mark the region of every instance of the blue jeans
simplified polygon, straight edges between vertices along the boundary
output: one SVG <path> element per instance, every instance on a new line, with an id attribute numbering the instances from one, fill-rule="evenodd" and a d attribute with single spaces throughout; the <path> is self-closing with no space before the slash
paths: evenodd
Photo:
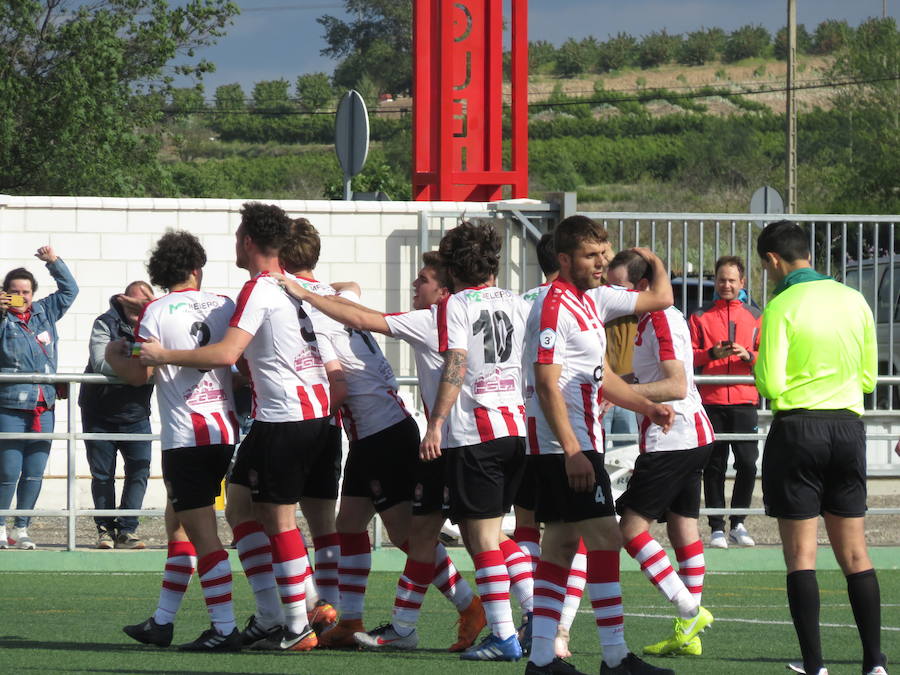
<path id="1" fill-rule="evenodd" d="M 150 471 L 151 441 L 113 441 L 85 440 L 87 458 L 92 476 L 92 494 L 95 509 L 116 509 L 115 480 L 117 452 L 121 452 L 124 462 L 124 472 L 125 476 L 119 509 L 141 509 Z M 128 424 L 111 424 L 82 415 L 84 433 L 151 433 L 149 418 Z M 105 516 L 94 518 L 97 528 L 120 533 L 135 532 L 138 525 L 138 518 L 134 516 L 123 516 L 117 517 Z"/>
<path id="2" fill-rule="evenodd" d="M 637 434 L 638 430 L 635 413 L 633 411 L 617 406 L 613 406 L 606 412 L 601 423 L 606 434 Z M 619 447 L 629 445 L 638 441 L 617 440 L 612 442 L 612 447 Z"/>
<path id="3" fill-rule="evenodd" d="M 9 509 L 15 494 L 17 498 L 16 508 L 26 510 L 35 507 L 41 489 L 43 474 L 48 460 L 51 440 L 40 440 L 14 439 L 12 440 L 0 440 L 0 508 Z M 0 408 L 0 432 L 28 433 L 32 430 L 34 416 L 32 411 Z M 41 432 L 48 433 L 53 432 L 54 424 L 54 411 L 46 410 L 40 415 Z M 27 527 L 31 517 L 15 516 L 14 527 Z M 5 525 L 6 519 L 0 517 L 0 524 Z"/>

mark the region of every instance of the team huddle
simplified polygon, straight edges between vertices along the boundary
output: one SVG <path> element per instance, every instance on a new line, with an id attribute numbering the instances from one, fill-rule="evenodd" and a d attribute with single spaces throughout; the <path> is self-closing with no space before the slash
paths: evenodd
<path id="1" fill-rule="evenodd" d="M 459 613 L 459 632 L 449 650 L 473 661 L 515 661 L 528 654 L 526 673 L 579 673 L 568 661 L 568 633 L 585 588 L 591 601 L 602 653 L 601 674 L 674 673 L 639 659 L 626 644 L 619 566 L 623 546 L 674 609 L 673 632 L 642 652 L 655 656 L 701 653 L 700 635 L 714 620 L 701 601 L 706 566 L 698 526 L 702 472 L 712 450 L 713 430 L 695 386 L 691 338 L 685 318 L 672 307 L 672 286 L 662 261 L 646 248 L 622 251 L 610 260 L 606 231 L 587 217 L 573 216 L 559 223 L 551 236 L 558 270 L 545 270 L 548 282 L 522 296 L 496 286 L 501 240 L 492 226 L 463 223 L 445 234 L 437 251 L 424 253 L 410 312 L 386 315 L 363 305 L 355 282 L 326 284 L 314 276 L 320 250 L 319 234 L 306 219 L 292 220 L 277 206 L 247 203 L 236 236 L 236 264 L 251 274 L 236 301 L 200 289 L 206 257 L 200 242 L 187 232 L 168 232 L 158 242 L 147 265 L 152 282 L 168 293 L 145 307 L 136 332 L 138 344 L 110 343 L 106 357 L 119 375 L 133 385 L 155 378 L 161 415 L 168 552 L 157 609 L 147 620 L 123 629 L 138 642 L 168 646 L 173 640 L 174 619 L 191 577 L 197 571 L 211 621 L 210 629 L 180 648 L 195 651 L 354 649 L 414 649 L 418 643 L 416 627 L 427 588 L 434 584 Z M 230 565 L 217 531 L 213 505 L 240 439 L 232 392 L 232 365 L 252 379 L 253 424 L 238 449 L 228 476 L 226 517 L 257 606 L 243 631 L 236 626 Z M 407 554 L 389 622 L 367 632 L 362 615 L 371 558 L 368 523 L 379 512 L 391 541 Z M 637 412 L 640 452 L 628 488 L 616 502 L 603 461 L 602 409 L 610 403 Z M 413 348 L 427 428 L 423 438 L 398 393 L 395 377 L 371 332 L 400 338 Z M 638 316 L 632 375 L 623 379 L 604 366 L 607 322 L 628 315 Z M 446 517 L 457 523 L 475 568 L 475 590 L 459 575 L 438 536 Z M 653 521 L 665 522 L 679 569 L 649 532 Z M 295 516 L 298 502 L 309 525 L 314 553 L 310 557 Z M 512 539 L 502 532 L 501 519 L 514 505 L 518 523 Z M 349 441 L 349 454 L 341 468 L 341 426 Z M 602 278 L 616 270 L 620 286 L 602 285 Z M 515 618 L 509 595 L 514 595 L 523 615 Z"/>

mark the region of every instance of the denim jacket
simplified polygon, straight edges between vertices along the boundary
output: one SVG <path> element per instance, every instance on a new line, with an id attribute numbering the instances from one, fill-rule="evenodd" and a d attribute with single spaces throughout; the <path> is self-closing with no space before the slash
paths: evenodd
<path id="1" fill-rule="evenodd" d="M 19 316 L 12 312 L 0 313 L 0 373 L 56 373 L 58 358 L 57 348 L 58 338 L 56 322 L 63 316 L 74 301 L 78 293 L 77 283 L 63 260 L 58 258 L 54 263 L 47 263 L 47 268 L 57 285 L 58 291 L 32 303 L 30 321 L 26 325 Z M 44 399 L 48 407 L 53 407 L 56 398 L 55 387 L 50 384 L 39 385 L 24 383 L 0 384 L 0 408 L 24 410 L 35 410 L 38 398 L 38 387 L 42 388 Z"/>

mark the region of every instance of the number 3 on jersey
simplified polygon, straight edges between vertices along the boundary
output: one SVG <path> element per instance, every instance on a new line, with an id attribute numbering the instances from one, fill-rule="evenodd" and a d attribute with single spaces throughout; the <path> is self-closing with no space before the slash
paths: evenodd
<path id="1" fill-rule="evenodd" d="M 513 323 L 507 314 L 501 310 L 496 311 L 492 314 L 486 310 L 482 310 L 478 318 L 473 324 L 473 337 L 483 332 L 484 356 L 484 363 L 504 363 L 509 359 L 512 351 Z"/>

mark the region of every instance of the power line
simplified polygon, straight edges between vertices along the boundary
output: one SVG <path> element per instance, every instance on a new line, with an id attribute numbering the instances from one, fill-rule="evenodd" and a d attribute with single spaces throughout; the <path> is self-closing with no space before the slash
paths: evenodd
<path id="1" fill-rule="evenodd" d="M 527 104 L 530 109 L 565 107 L 577 105 L 595 105 L 631 102 L 645 102 L 662 99 L 667 100 L 685 100 L 718 97 L 726 98 L 735 97 L 746 97 L 767 94 L 788 92 L 789 88 L 785 86 L 739 92 L 730 92 L 722 90 L 675 93 L 668 90 L 650 89 L 641 95 L 618 97 L 577 99 L 557 102 L 542 101 Z M 196 109 L 169 109 L 159 109 L 159 112 L 171 115 L 209 114 L 291 116 L 335 115 L 337 110 L 325 110 L 315 111 L 256 109 L 251 110 L 204 108 Z M 900 81 L 900 74 L 882 77 L 802 84 L 791 87 L 793 91 L 837 88 L 848 86 L 860 86 L 883 82 Z M 392 114 L 407 114 L 412 112 L 412 107 L 402 107 L 368 112 L 379 115 Z M 297 99 L 289 99 L 286 103 L 296 103 Z"/>

